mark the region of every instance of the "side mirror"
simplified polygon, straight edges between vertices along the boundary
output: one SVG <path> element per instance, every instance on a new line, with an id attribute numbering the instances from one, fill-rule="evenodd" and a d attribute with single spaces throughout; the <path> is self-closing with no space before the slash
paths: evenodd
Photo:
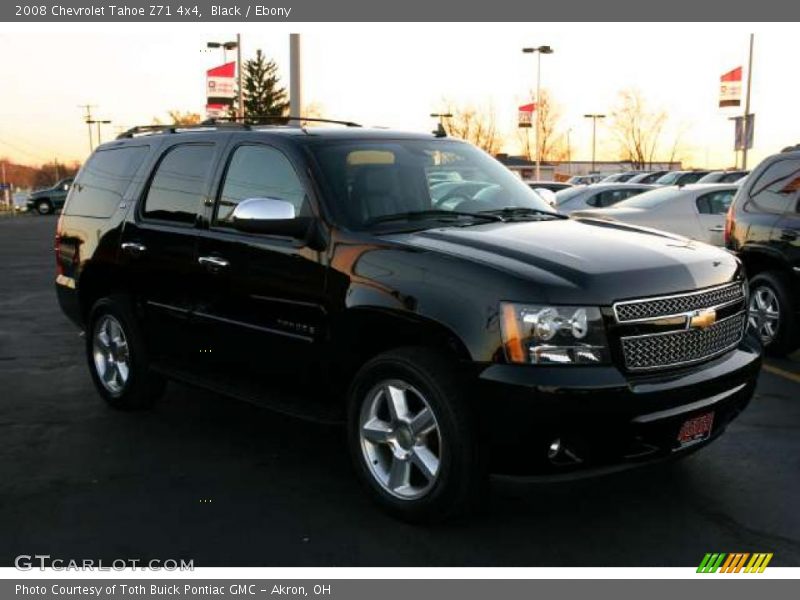
<path id="1" fill-rule="evenodd" d="M 534 191 L 546 202 L 553 208 L 556 204 L 556 194 L 551 190 L 544 188 L 535 188 Z"/>
<path id="2" fill-rule="evenodd" d="M 238 203 L 231 216 L 232 223 L 236 229 L 243 232 L 267 234 L 291 237 L 305 242 L 313 247 L 317 245 L 314 241 L 316 228 L 314 217 L 297 217 L 294 205 L 287 201 L 273 198 L 249 198 Z"/>

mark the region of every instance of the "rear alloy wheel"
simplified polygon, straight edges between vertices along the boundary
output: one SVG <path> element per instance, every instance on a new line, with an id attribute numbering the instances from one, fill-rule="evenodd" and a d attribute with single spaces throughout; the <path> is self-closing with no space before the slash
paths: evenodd
<path id="1" fill-rule="evenodd" d="M 120 294 L 103 298 L 97 301 L 91 311 L 86 334 L 86 356 L 94 384 L 100 394 L 112 407 L 122 409 L 136 409 L 149 407 L 163 392 L 165 383 L 163 377 L 151 370 L 143 337 L 129 298 Z"/>
<path id="2" fill-rule="evenodd" d="M 444 354 L 425 348 L 404 348 L 384 353 L 367 362 L 356 376 L 349 392 L 348 421 L 348 443 L 357 474 L 378 504 L 395 517 L 412 522 L 434 522 L 470 512 L 481 505 L 485 496 L 487 479 L 482 447 L 473 418 L 469 393 L 462 384 L 454 363 Z"/>
<path id="3" fill-rule="evenodd" d="M 51 213 L 53 209 L 50 203 L 46 200 L 42 200 L 37 203 L 37 212 L 41 215 L 47 215 Z"/>
<path id="4" fill-rule="evenodd" d="M 782 273 L 771 271 L 758 274 L 750 281 L 750 297 L 748 305 L 748 324 L 759 337 L 767 353 L 776 356 L 781 356 L 791 353 L 800 346 L 800 329 L 795 311 L 797 307 L 792 295 L 790 283 Z"/>

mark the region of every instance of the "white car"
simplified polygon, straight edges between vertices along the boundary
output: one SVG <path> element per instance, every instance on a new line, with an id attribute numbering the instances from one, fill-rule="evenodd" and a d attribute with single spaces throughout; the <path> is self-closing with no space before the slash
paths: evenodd
<path id="1" fill-rule="evenodd" d="M 568 214 L 578 210 L 609 207 L 634 196 L 655 188 L 651 185 L 641 184 L 615 183 L 599 183 L 586 186 L 568 188 L 555 193 L 555 207 L 561 214 Z"/>
<path id="2" fill-rule="evenodd" d="M 681 187 L 672 186 L 655 189 L 619 203 L 610 208 L 580 211 L 572 213 L 571 217 L 578 218 L 590 217 L 615 220 L 662 230 L 689 238 L 718 246 L 724 246 L 724 225 L 727 211 L 739 186 L 731 184 L 692 184 Z"/>

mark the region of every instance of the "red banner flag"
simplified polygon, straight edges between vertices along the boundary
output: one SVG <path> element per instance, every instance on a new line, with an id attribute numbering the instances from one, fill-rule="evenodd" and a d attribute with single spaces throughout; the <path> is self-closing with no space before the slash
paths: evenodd
<path id="1" fill-rule="evenodd" d="M 532 115 L 536 108 L 536 103 L 530 103 L 525 105 L 519 106 L 518 110 L 519 120 L 519 127 L 532 127 Z"/>
<path id="2" fill-rule="evenodd" d="M 236 62 L 230 62 L 207 70 L 207 108 L 206 112 L 209 117 L 215 117 L 224 116 L 232 104 L 236 94 L 235 89 Z"/>
<path id="3" fill-rule="evenodd" d="M 738 67 L 720 76 L 720 92 L 719 107 L 739 107 L 741 103 L 742 72 L 742 67 Z"/>

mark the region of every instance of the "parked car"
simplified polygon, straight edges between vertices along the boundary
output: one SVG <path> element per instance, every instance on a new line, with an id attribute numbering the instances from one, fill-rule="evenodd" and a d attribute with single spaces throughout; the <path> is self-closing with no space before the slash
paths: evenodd
<path id="1" fill-rule="evenodd" d="M 701 178 L 709 173 L 708 171 L 693 170 L 695 171 L 670 171 L 659 178 L 655 181 L 655 185 L 672 185 L 681 186 L 697 182 Z"/>
<path id="2" fill-rule="evenodd" d="M 631 183 L 654 184 L 661 176 L 665 175 L 669 171 L 661 170 L 659 171 L 641 172 L 631 178 L 626 182 Z"/>
<path id="3" fill-rule="evenodd" d="M 756 167 L 739 189 L 728 214 L 726 226 L 726 245 L 739 256 L 745 265 L 750 284 L 749 318 L 751 327 L 758 333 L 768 353 L 780 356 L 788 354 L 800 347 L 800 146 L 769 157 Z"/>
<path id="4" fill-rule="evenodd" d="M 554 211 L 506 167 L 468 143 L 436 136 L 356 128 L 315 128 L 313 136 L 299 128 L 208 124 L 195 128 L 134 129 L 97 148 L 81 169 L 56 230 L 57 294 L 61 309 L 84 331 L 86 360 L 96 389 L 110 406 L 124 410 L 148 407 L 162 394 L 166 379 L 176 379 L 292 413 L 347 424 L 347 441 L 357 475 L 376 502 L 392 514 L 411 521 L 431 521 L 464 512 L 479 504 L 486 490 L 487 474 L 571 476 L 684 456 L 716 438 L 750 401 L 760 367 L 760 344 L 746 332 L 745 285 L 741 264 L 733 254 L 701 244 L 689 251 L 672 236 L 621 224 L 572 220 Z M 466 177 L 492 184 L 468 197 L 433 203 L 427 171 L 436 168 L 442 156 Z"/>
<path id="5" fill-rule="evenodd" d="M 580 211 L 572 214 L 574 216 L 611 219 L 666 231 L 692 239 L 719 246 L 724 246 L 724 228 L 727 212 L 738 187 L 730 184 L 692 184 L 682 187 L 661 187 L 636 196 L 607 208 Z"/>
<path id="6" fill-rule="evenodd" d="M 599 183 L 584 187 L 577 187 L 561 191 L 556 193 L 556 209 L 563 214 L 569 214 L 574 211 L 595 208 L 605 208 L 654 188 L 650 185 L 619 183 Z"/>
<path id="7" fill-rule="evenodd" d="M 60 180 L 53 187 L 32 192 L 28 197 L 26 203 L 28 212 L 34 211 L 41 215 L 45 215 L 50 214 L 62 208 L 73 182 L 73 177 Z"/>
<path id="8" fill-rule="evenodd" d="M 575 185 L 588 185 L 596 183 L 603 179 L 605 176 L 605 174 L 596 173 L 594 174 L 582 175 L 578 175 L 570 177 L 566 182 Z"/>
<path id="9" fill-rule="evenodd" d="M 565 182 L 547 181 L 526 181 L 525 183 L 534 190 L 539 189 L 544 189 L 556 192 L 573 187 L 573 185 L 569 183 Z"/>
<path id="10" fill-rule="evenodd" d="M 619 183 L 626 182 L 638 175 L 645 174 L 641 171 L 631 170 L 623 172 L 616 173 L 606 176 L 605 178 L 601 179 L 600 183 Z"/>
<path id="11" fill-rule="evenodd" d="M 747 175 L 750 171 L 742 170 L 732 170 L 728 171 L 713 171 L 697 180 L 697 183 L 736 183 Z"/>

